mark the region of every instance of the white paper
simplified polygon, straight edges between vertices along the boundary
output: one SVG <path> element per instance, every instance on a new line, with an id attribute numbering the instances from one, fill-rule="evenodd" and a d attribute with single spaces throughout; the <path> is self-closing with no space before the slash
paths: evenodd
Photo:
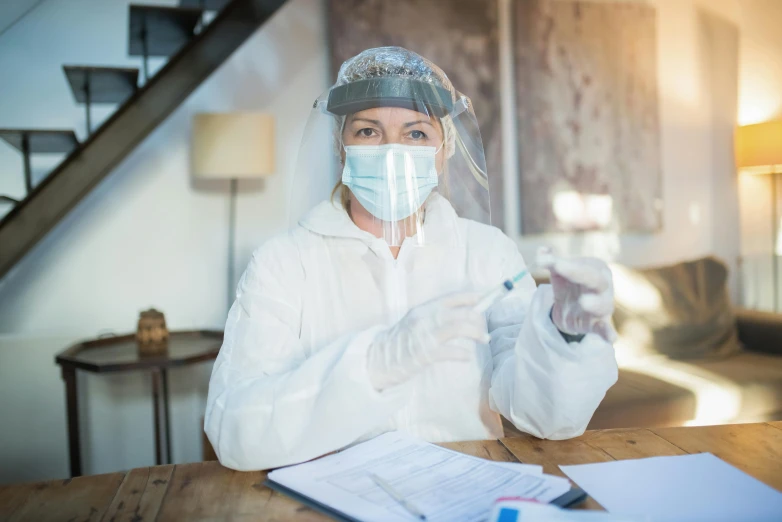
<path id="1" fill-rule="evenodd" d="M 453 451 L 416 439 L 400 432 L 392 432 L 314 461 L 273 471 L 268 475 L 269 479 L 352 517 L 365 521 L 398 521 L 417 520 L 372 481 L 369 474 L 374 473 L 389 482 L 397 491 L 426 515 L 428 521 L 470 522 L 486 520 L 494 501 L 499 497 L 516 496 L 535 499 L 541 502 L 548 502 L 569 491 L 569 483 L 563 479 L 535 473 L 527 473 L 492 462 Z"/>
<path id="2" fill-rule="evenodd" d="M 563 472 L 610 512 L 625 515 L 647 515 L 652 521 L 679 522 L 709 521 L 778 522 L 782 519 L 782 494 L 709 453 L 662 457 L 568 466 L 560 466 Z"/>

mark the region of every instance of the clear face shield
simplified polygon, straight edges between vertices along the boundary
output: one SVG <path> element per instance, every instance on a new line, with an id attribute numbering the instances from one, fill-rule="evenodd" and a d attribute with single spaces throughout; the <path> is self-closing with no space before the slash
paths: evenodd
<path id="1" fill-rule="evenodd" d="M 363 79 L 333 87 L 316 100 L 304 133 L 292 189 L 290 222 L 293 226 L 322 201 L 327 201 L 347 214 L 356 227 L 383 240 L 391 247 L 398 247 L 406 242 L 421 246 L 429 244 L 443 235 L 454 234 L 457 221 L 447 216 L 465 218 L 490 224 L 489 196 L 484 153 L 477 122 L 469 98 L 450 88 L 406 76 L 390 75 Z"/>

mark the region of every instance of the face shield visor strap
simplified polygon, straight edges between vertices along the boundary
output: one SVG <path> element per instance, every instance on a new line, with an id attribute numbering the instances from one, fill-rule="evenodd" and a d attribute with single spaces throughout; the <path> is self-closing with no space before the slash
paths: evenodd
<path id="1" fill-rule="evenodd" d="M 338 86 L 330 90 L 326 110 L 334 115 L 341 116 L 380 106 L 396 107 L 405 108 L 440 117 L 452 113 L 454 105 L 451 91 L 437 85 L 409 78 L 389 76 L 362 80 Z"/>

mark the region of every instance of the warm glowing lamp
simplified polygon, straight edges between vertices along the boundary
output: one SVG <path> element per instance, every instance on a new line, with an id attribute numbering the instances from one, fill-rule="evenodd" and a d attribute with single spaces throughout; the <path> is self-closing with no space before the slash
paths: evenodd
<path id="1" fill-rule="evenodd" d="M 738 128 L 736 134 L 736 161 L 739 168 L 749 168 L 752 173 L 767 174 L 782 171 L 782 120 L 743 126 Z"/>
<path id="2" fill-rule="evenodd" d="M 777 187 L 778 175 L 782 173 L 782 120 L 743 126 L 738 128 L 735 136 L 736 158 L 737 167 L 741 170 L 750 174 L 765 175 L 769 176 L 771 186 L 770 190 L 772 203 L 772 242 L 774 246 L 772 256 L 773 297 L 774 311 L 778 311 L 778 269 L 777 256 L 782 255 L 782 227 L 780 227 L 778 212 L 778 196 Z"/>
<path id="3" fill-rule="evenodd" d="M 237 180 L 261 178 L 273 174 L 275 170 L 275 146 L 274 119 L 270 115 L 258 113 L 197 113 L 193 119 L 191 160 L 193 177 L 199 179 L 230 180 L 229 238 L 228 253 L 228 307 L 232 306 L 234 291 L 234 268 Z"/>

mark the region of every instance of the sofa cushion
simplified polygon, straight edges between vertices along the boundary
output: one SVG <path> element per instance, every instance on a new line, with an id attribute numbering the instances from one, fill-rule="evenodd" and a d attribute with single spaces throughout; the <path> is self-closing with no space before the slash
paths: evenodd
<path id="1" fill-rule="evenodd" d="M 621 342 L 617 344 L 619 360 L 635 357 L 658 354 L 674 359 L 701 359 L 707 357 L 718 358 L 737 353 L 740 349 L 735 320 L 726 285 L 728 270 L 726 265 L 715 257 L 707 257 L 698 260 L 650 269 L 637 270 L 619 265 L 612 266 L 615 285 L 616 307 L 614 319 Z"/>
<path id="2" fill-rule="evenodd" d="M 619 373 L 619 380 L 609 391 L 592 418 L 589 429 L 631 427 L 679 426 L 686 423 L 711 424 L 738 422 L 755 422 L 782 419 L 782 356 L 743 352 L 732 357 L 718 360 L 688 361 L 673 361 L 662 358 L 650 359 L 632 368 L 622 368 Z"/>
<path id="3" fill-rule="evenodd" d="M 626 369 L 620 369 L 618 381 L 608 392 L 590 421 L 588 429 L 601 429 L 627 427 L 642 427 L 682 425 L 694 416 L 696 404 L 694 394 L 687 389 L 639 372 Z"/>
<path id="4" fill-rule="evenodd" d="M 745 352 L 724 360 L 706 360 L 691 363 L 701 370 L 719 376 L 736 385 L 735 391 L 740 394 L 740 403 L 734 420 L 745 422 L 756 422 L 774 420 L 782 420 L 782 356 L 749 352 Z"/>

